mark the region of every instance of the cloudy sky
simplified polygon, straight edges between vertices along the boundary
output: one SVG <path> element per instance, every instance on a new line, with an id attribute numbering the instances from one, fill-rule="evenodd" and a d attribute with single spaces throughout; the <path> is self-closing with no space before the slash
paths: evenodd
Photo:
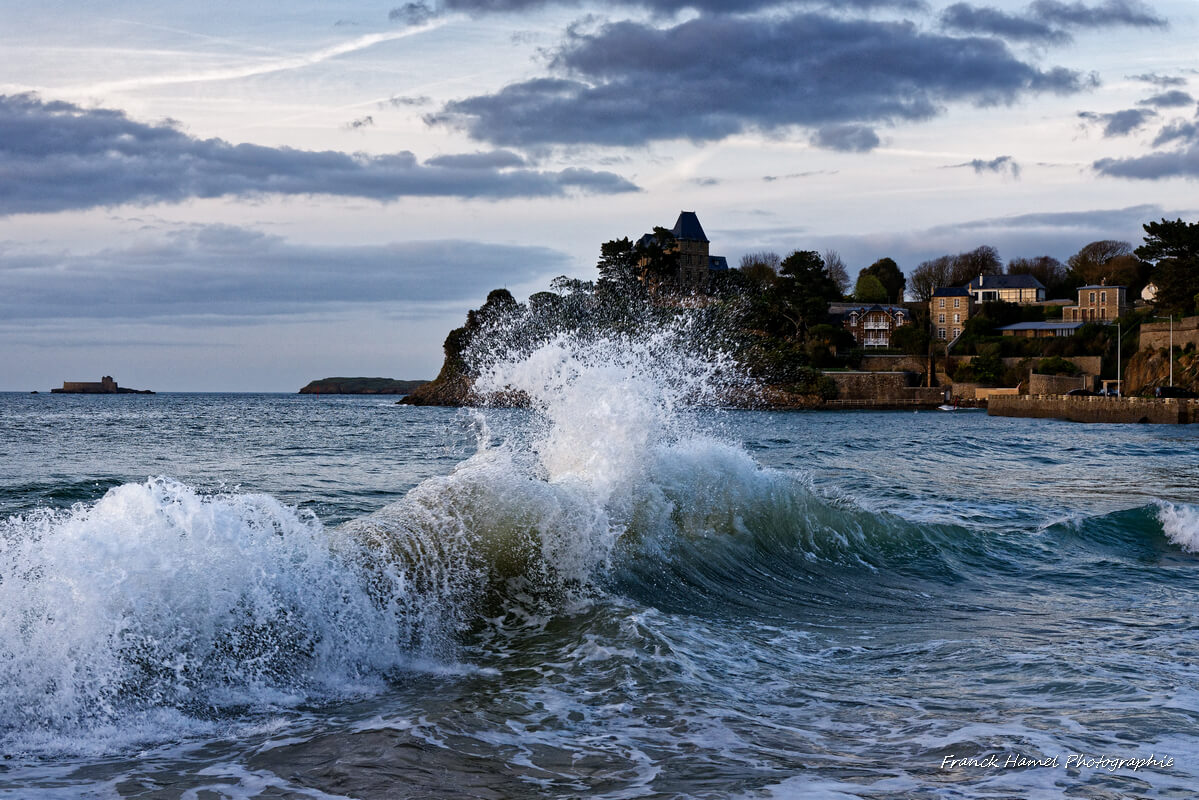
<path id="1" fill-rule="evenodd" d="M 1199 3 L 1122 0 L 944 3 L 915 0 L 635 0 L 597 5 L 581 0 L 432 0 L 413 2 L 172 3 L 108 0 L 80 3 L 0 1 L 0 331 L 0 389 L 29 391 L 112 373 L 122 385 L 168 390 L 294 391 L 310 379 L 332 375 L 432 377 L 440 364 L 440 341 L 491 288 L 506 286 L 522 299 L 562 274 L 591 279 L 601 241 L 672 224 L 680 209 L 697 211 L 717 253 L 735 262 L 747 251 L 836 248 L 855 270 L 887 255 L 909 271 L 926 258 L 989 244 L 1005 258 L 1049 254 L 1063 259 L 1094 238 L 1139 239 L 1141 223 L 1161 217 L 1199 219 Z"/>

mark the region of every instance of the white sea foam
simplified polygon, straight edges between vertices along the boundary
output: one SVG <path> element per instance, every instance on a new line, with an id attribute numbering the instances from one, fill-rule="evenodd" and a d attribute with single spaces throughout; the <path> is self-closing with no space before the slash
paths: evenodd
<path id="1" fill-rule="evenodd" d="M 354 694 L 370 687 L 380 673 L 407 663 L 414 626 L 388 599 L 407 590 L 398 572 L 386 586 L 355 543 L 328 532 L 314 519 L 263 495 L 203 495 L 167 477 L 115 488 L 93 505 L 0 521 L 0 736 L 21 735 L 53 750 L 53 735 L 100 729 L 122 719 L 135 729 L 144 724 L 178 736 L 182 718 L 205 718 L 222 709 L 292 704 L 317 696 Z M 155 726 L 155 711 L 173 709 L 169 725 Z"/>
<path id="2" fill-rule="evenodd" d="M 1199 508 L 1189 505 L 1166 503 L 1161 503 L 1158 513 L 1158 518 L 1168 539 L 1185 551 L 1194 553 L 1199 552 Z"/>

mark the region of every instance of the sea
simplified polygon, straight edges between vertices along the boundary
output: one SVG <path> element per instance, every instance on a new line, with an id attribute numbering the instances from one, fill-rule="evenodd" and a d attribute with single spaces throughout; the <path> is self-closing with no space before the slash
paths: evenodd
<path id="1" fill-rule="evenodd" d="M 393 397 L 272 394 L 0 395 L 0 798 L 888 798 L 1195 798 L 1199 784 L 1199 427 L 1079 424 L 940 411 L 771 412 L 721 409 L 700 401 L 715 368 L 630 344 L 554 342 L 490 370 L 483 385 L 520 388 L 532 399 L 528 409 L 449 409 L 397 405 Z"/>

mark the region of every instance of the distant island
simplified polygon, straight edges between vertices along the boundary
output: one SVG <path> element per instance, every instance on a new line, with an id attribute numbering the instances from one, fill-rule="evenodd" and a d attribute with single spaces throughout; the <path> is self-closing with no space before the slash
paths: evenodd
<path id="1" fill-rule="evenodd" d="M 299 394 L 382 394 L 405 395 L 430 382 L 425 380 L 401 380 L 377 377 L 331 377 L 323 379 L 314 380 L 299 390 Z"/>
<path id="2" fill-rule="evenodd" d="M 98 382 L 64 382 L 62 387 L 50 389 L 51 393 L 87 394 L 156 394 L 150 390 L 142 390 L 120 387 L 111 376 L 105 376 Z"/>

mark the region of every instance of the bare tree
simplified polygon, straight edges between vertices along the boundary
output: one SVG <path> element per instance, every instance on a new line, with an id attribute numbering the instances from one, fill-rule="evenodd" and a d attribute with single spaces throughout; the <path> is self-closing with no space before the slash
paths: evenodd
<path id="1" fill-rule="evenodd" d="M 850 279 L 845 262 L 837 251 L 833 249 L 829 249 L 824 252 L 823 257 L 825 268 L 843 296 L 850 290 Z"/>
<path id="2" fill-rule="evenodd" d="M 927 302 L 932 296 L 935 289 L 951 285 L 950 280 L 954 257 L 949 255 L 944 255 L 937 258 L 922 262 L 913 271 L 909 277 L 909 288 L 913 297 L 918 301 Z"/>

